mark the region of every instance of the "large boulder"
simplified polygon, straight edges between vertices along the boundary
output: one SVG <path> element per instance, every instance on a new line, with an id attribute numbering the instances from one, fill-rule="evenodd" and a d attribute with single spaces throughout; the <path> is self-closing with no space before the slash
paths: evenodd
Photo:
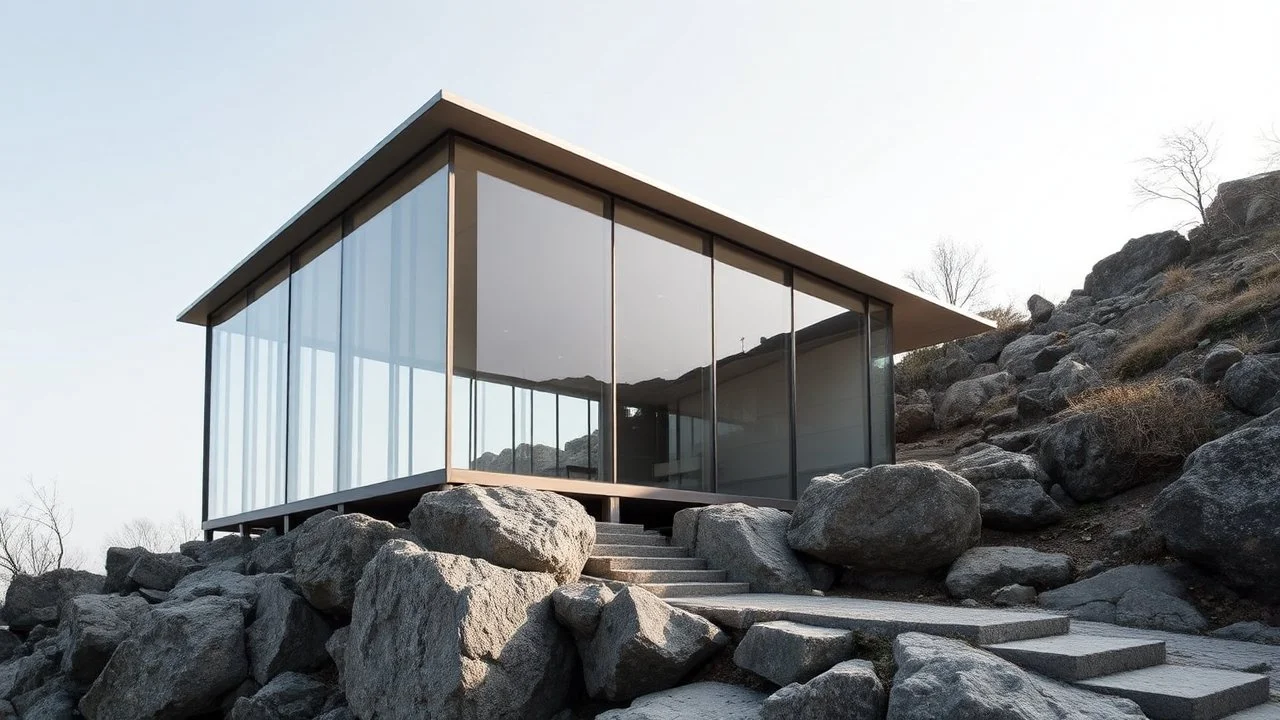
<path id="1" fill-rule="evenodd" d="M 921 573 L 948 565 L 978 541 L 981 532 L 980 499 L 978 491 L 963 478 L 935 464 L 912 462 L 898 465 L 884 465 L 854 470 L 842 476 L 830 475 L 814 479 L 802 495 L 793 514 L 787 537 L 791 547 L 827 562 L 872 571 L 883 570 Z"/>
<path id="2" fill-rule="evenodd" d="M 1019 335 L 1014 329 L 1001 329 L 991 330 L 981 334 L 955 341 L 956 345 L 965 351 L 973 361 L 980 364 L 995 362 L 1006 345 Z"/>
<path id="3" fill-rule="evenodd" d="M 107 548 L 105 563 L 106 574 L 102 590 L 105 593 L 111 593 L 126 592 L 133 589 L 130 585 L 128 576 L 138 558 L 150 552 L 146 549 L 139 546 L 128 548 L 115 546 Z"/>
<path id="4" fill-rule="evenodd" d="M 1129 240 L 1120 251 L 1109 256 L 1096 263 L 1085 279 L 1084 293 L 1096 299 L 1103 299 L 1125 294 L 1172 265 L 1184 260 L 1190 254 L 1190 245 L 1186 238 L 1176 231 L 1166 231 Z"/>
<path id="5" fill-rule="evenodd" d="M 411 528 L 420 542 L 429 549 L 483 559 L 501 567 L 552 574 L 562 583 L 577 580 L 595 544 L 595 522 L 580 503 L 556 493 L 513 487 L 484 487 L 476 485 L 464 485 L 424 495 L 410 515 Z"/>
<path id="6" fill-rule="evenodd" d="M 729 581 L 749 583 L 751 592 L 788 593 L 808 593 L 816 588 L 803 562 L 788 545 L 787 532 L 791 518 L 790 514 L 775 508 L 755 507 L 739 503 L 685 509 L 676 513 L 673 520 L 673 543 L 688 548 L 694 556 L 706 559 L 709 567 L 726 570 Z"/>
<path id="7" fill-rule="evenodd" d="M 887 720 L 934 720 L 942 718 L 962 718 L 973 720 L 1138 720 L 1146 717 L 1132 701 L 1097 695 L 1033 675 L 1011 663 L 959 641 L 912 632 L 901 634 L 894 640 L 893 649 L 897 670 L 889 697 Z"/>
<path id="8" fill-rule="evenodd" d="M 180 580 L 165 600 L 168 604 L 174 604 L 191 601 L 203 597 L 215 596 L 227 598 L 238 602 L 247 614 L 255 605 L 262 577 L 248 577 L 238 573 L 214 567 L 192 573 Z"/>
<path id="9" fill-rule="evenodd" d="M 606 589 L 579 583 L 561 587 L 554 595 L 556 617 L 572 632 L 582 659 L 587 692 L 592 697 L 620 702 L 672 687 L 728 643 L 728 636 L 704 618 L 671 606 L 639 586 L 629 585 L 616 594 Z"/>
<path id="10" fill-rule="evenodd" d="M 1042 323 L 1048 320 L 1055 310 L 1055 304 L 1047 299 L 1038 294 L 1034 294 L 1027 300 L 1027 306 L 1032 322 L 1038 323 Z"/>
<path id="11" fill-rule="evenodd" d="M 1072 359 L 1068 358 L 1060 361 L 1048 371 L 1040 373 L 1032 377 L 1019 393 L 1017 401 L 1018 414 L 1025 418 L 1038 418 L 1054 414 L 1066 408 L 1071 400 L 1089 390 L 1103 385 L 1102 376 L 1092 367 Z"/>
<path id="12" fill-rule="evenodd" d="M 1178 556 L 1217 571 L 1237 586 L 1256 589 L 1271 595 L 1280 594 L 1280 409 L 1223 437 L 1201 446 L 1187 459 L 1182 475 L 1158 495 L 1150 510 L 1151 525 L 1164 536 L 1167 548 Z"/>
<path id="13" fill-rule="evenodd" d="M 61 649 L 58 643 L 51 637 L 34 645 L 30 653 L 13 659 L 0 665 L 0 701 L 11 700 L 17 701 L 19 697 L 36 690 L 54 677 L 58 671 L 58 655 Z"/>
<path id="14" fill-rule="evenodd" d="M 126 576 L 126 588 L 143 588 L 162 591 L 172 590 L 182 578 L 202 568 L 197 562 L 188 556 L 180 553 L 154 553 L 146 551 L 136 554 L 132 566 Z"/>
<path id="15" fill-rule="evenodd" d="M 4 701 L 0 701 L 0 717 L 6 718 L 19 717 L 23 720 L 65 720 L 79 717 L 76 711 L 76 705 L 83 688 L 64 676 L 56 676 L 44 682 L 37 688 L 14 698 L 12 705 L 17 713 L 5 715 Z"/>
<path id="16" fill-rule="evenodd" d="M 935 422 L 933 407 L 931 403 L 912 403 L 908 402 L 897 407 L 895 414 L 895 441 L 900 442 L 911 442 L 933 429 Z"/>
<path id="17" fill-rule="evenodd" d="M 1213 200 L 1206 210 L 1208 228 L 1216 235 L 1232 234 L 1244 230 L 1252 229 L 1273 220 L 1280 219 L 1280 171 L 1273 171 L 1221 183 Z"/>
<path id="18" fill-rule="evenodd" d="M 247 646 L 251 675 L 259 683 L 265 685 L 282 672 L 290 671 L 305 672 L 319 669 L 329 661 L 326 644 L 331 632 L 328 621 L 313 608 L 296 592 L 294 583 L 283 575 L 269 575 L 261 583 L 256 603 L 254 619 L 247 629 Z"/>
<path id="19" fill-rule="evenodd" d="M 606 711 L 596 716 L 597 720 L 710 720 L 758 720 L 766 694 L 745 687 L 715 682 L 699 682 L 651 694 L 635 699 L 628 708 Z"/>
<path id="20" fill-rule="evenodd" d="M 256 538 L 238 534 L 228 534 L 211 541 L 193 540 L 181 544 L 179 551 L 204 566 L 218 565 L 220 569 L 236 570 L 243 569 L 245 557 L 252 551 L 257 542 Z"/>
<path id="21" fill-rule="evenodd" d="M 358 717 L 383 720 L 445 717 L 472 720 L 511 718 L 548 719 L 564 708 L 576 665 L 570 635 L 555 621 L 551 596 L 558 584 L 552 575 L 501 568 L 483 560 L 425 550 L 409 540 L 392 540 L 379 550 L 359 581 L 353 608 L 342 681 L 349 705 Z"/>
<path id="22" fill-rule="evenodd" d="M 1060 484 L 1070 497 L 1077 502 L 1095 501 L 1107 498 L 1153 479 L 1144 472 L 1136 449 L 1117 442 L 1102 417 L 1094 413 L 1079 413 L 1052 425 L 1040 436 L 1038 452 L 1040 463 L 1051 479 Z"/>
<path id="23" fill-rule="evenodd" d="M 792 683 L 805 683 L 853 655 L 856 640 L 851 630 L 819 627 L 783 620 L 768 622 L 757 622 L 750 627 L 734 653 L 734 663 L 782 687 Z"/>
<path id="24" fill-rule="evenodd" d="M 238 697 L 227 720 L 314 720 L 324 707 L 332 689 L 321 681 L 298 672 L 284 672 L 276 677 L 251 696 Z"/>
<path id="25" fill-rule="evenodd" d="M 865 660 L 848 660 L 835 665 L 804 684 L 796 683 L 788 684 L 766 699 L 761 710 L 760 720 L 789 720 L 801 718 L 808 720 L 881 720 L 886 713 L 887 694 L 871 663 Z"/>
<path id="26" fill-rule="evenodd" d="M 1042 608 L 1069 615 L 1077 619 L 1177 632 L 1198 632 L 1207 628 L 1207 621 L 1186 599 L 1186 588 L 1172 573 L 1160 567 L 1145 565 L 1130 565 L 1112 569 L 1078 582 L 1041 593 L 1037 601 Z"/>
<path id="27" fill-rule="evenodd" d="M 118 646 L 146 619 L 151 607 L 146 600 L 135 596 L 81 595 L 69 599 L 64 606 L 60 631 L 65 637 L 65 647 L 61 660 L 61 671 L 72 679 L 83 684 L 91 683 L 103 669 Z"/>
<path id="28" fill-rule="evenodd" d="M 1256 416 L 1266 415 L 1280 407 L 1280 354 L 1247 356 L 1232 365 L 1224 374 L 1219 387 L 1235 407 Z"/>
<path id="29" fill-rule="evenodd" d="M 1045 491 L 1048 479 L 1035 458 L 1026 454 L 1010 452 L 991 445 L 980 444 L 951 463 L 948 469 L 969 481 L 979 492 L 982 523 L 986 527 L 1005 530 L 1033 530 L 1060 522 L 1064 512 Z"/>
<path id="30" fill-rule="evenodd" d="M 119 645 L 101 673 L 80 702 L 81 713 L 94 720 L 133 720 L 144 717 L 165 720 L 198 716 L 218 710 L 220 699 L 249 676 L 244 637 L 244 616 L 241 604 L 228 598 L 204 597 L 186 603 L 152 608 L 146 623 Z"/>
<path id="31" fill-rule="evenodd" d="M 302 529 L 295 542 L 294 569 L 297 585 L 307 601 L 320 610 L 339 614 L 350 612 L 355 594 L 356 586 L 366 565 L 383 545 L 394 539 L 412 539 L 412 533 L 363 514 L 352 513 L 332 517 Z"/>
<path id="32" fill-rule="evenodd" d="M 948 429 L 973 422 L 990 401 L 1011 392 L 1014 387 L 1014 376 L 1007 372 L 997 372 L 985 376 L 955 383 L 945 391 L 935 416 L 935 422 L 940 429 Z"/>
<path id="33" fill-rule="evenodd" d="M 0 629 L 0 663 L 4 663 L 10 658 L 18 654 L 23 644 L 22 640 L 13 633 L 7 630 Z"/>
<path id="34" fill-rule="evenodd" d="M 56 625 L 59 620 L 61 606 L 67 599 L 76 595 L 102 593 L 105 580 L 104 576 L 81 570 L 63 568 L 49 571 L 37 576 L 17 575 L 13 577 L 7 590 L 3 606 L 0 610 L 0 624 L 7 624 L 12 631 L 25 632 L 39 625 Z"/>
<path id="35" fill-rule="evenodd" d="M 1227 343 L 1218 343 L 1212 347 L 1206 355 L 1201 365 L 1200 378 L 1205 384 L 1213 384 L 1219 382 L 1230 368 L 1244 358 L 1244 353 L 1234 345 Z"/>
<path id="36" fill-rule="evenodd" d="M 1035 359 L 1043 349 L 1056 341 L 1055 336 L 1044 334 L 1031 334 L 1020 337 L 1008 344 L 1001 352 L 997 363 L 1001 370 L 1006 371 L 1018 380 L 1027 379 L 1036 373 Z"/>
<path id="37" fill-rule="evenodd" d="M 1059 587 L 1070 582 L 1073 575 L 1073 566 L 1070 557 L 1064 554 L 1039 552 L 1028 548 L 1008 546 L 988 546 L 971 548 L 951 566 L 945 581 L 948 592 L 955 597 L 989 600 L 998 589 L 1015 584 L 1029 586 L 1042 590 Z"/>

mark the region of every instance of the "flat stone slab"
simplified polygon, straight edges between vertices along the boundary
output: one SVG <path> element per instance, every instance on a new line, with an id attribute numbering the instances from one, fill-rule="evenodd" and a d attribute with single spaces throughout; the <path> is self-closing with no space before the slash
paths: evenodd
<path id="1" fill-rule="evenodd" d="M 1226 670 L 1172 665 L 1160 665 L 1077 682 L 1079 686 L 1098 692 L 1125 697 L 1137 703 L 1152 720 L 1217 720 L 1233 713 L 1265 703 L 1268 699 L 1268 676 Z"/>
<path id="2" fill-rule="evenodd" d="M 1155 640 L 1070 634 L 1011 642 L 983 646 L 989 651 L 1026 669 L 1064 681 L 1076 681 L 1158 665 L 1164 662 L 1166 654 L 1164 642 Z"/>
<path id="3" fill-rule="evenodd" d="M 889 639 L 906 632 L 920 632 L 959 639 L 976 644 L 993 644 L 1063 634 L 1069 630 L 1070 622 L 1067 617 L 1045 613 L 957 607 L 853 598 L 773 594 L 738 594 L 713 597 L 670 598 L 671 604 L 702 616 L 718 624 L 743 630 L 758 622 L 785 620 L 823 627 L 840 628 Z"/>
<path id="4" fill-rule="evenodd" d="M 1270 702 L 1264 705 L 1261 705 L 1229 715 L 1225 720 L 1280 720 L 1280 703 Z"/>
<path id="5" fill-rule="evenodd" d="M 738 666 L 755 673 L 779 686 L 785 686 L 794 682 L 805 683 L 839 663 L 852 657 L 855 644 L 854 633 L 846 629 L 813 626 L 784 620 L 756 624 L 749 628 L 734 654 L 734 661 Z"/>

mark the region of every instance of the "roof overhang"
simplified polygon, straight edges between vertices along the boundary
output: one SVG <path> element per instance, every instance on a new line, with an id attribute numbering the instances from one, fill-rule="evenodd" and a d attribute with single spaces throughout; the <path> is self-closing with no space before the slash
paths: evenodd
<path id="1" fill-rule="evenodd" d="M 448 131 L 458 132 L 637 204 L 642 205 L 818 276 L 893 304 L 894 351 L 898 353 L 990 330 L 995 325 L 984 318 L 851 268 L 797 246 L 719 210 L 615 164 L 483 108 L 442 90 L 385 138 L 179 315 L 181 322 L 206 325 L 209 315 L 283 260 L 302 243 L 329 224 L 382 181 Z"/>

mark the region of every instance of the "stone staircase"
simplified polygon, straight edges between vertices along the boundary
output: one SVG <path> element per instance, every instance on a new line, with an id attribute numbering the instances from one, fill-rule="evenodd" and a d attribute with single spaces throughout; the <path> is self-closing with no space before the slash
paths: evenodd
<path id="1" fill-rule="evenodd" d="M 1280 720 L 1280 704 L 1270 701 L 1269 675 L 1167 663 L 1164 640 L 1071 633 L 1069 619 L 1044 613 L 965 608 L 849 598 L 751 594 L 732 596 L 688 597 L 672 600 L 672 604 L 705 617 L 720 625 L 745 630 L 756 622 L 785 620 L 821 628 L 841 628 L 886 638 L 914 631 L 966 640 L 1024 668 L 1096 692 L 1133 699 L 1152 720 Z"/>
<path id="2" fill-rule="evenodd" d="M 727 582 L 725 570 L 708 568 L 706 560 L 690 556 L 688 548 L 672 546 L 667 538 L 638 524 L 608 523 L 598 522 L 595 548 L 583 571 L 587 575 L 603 579 L 636 584 L 663 598 L 724 595 L 749 592 L 748 583 Z"/>

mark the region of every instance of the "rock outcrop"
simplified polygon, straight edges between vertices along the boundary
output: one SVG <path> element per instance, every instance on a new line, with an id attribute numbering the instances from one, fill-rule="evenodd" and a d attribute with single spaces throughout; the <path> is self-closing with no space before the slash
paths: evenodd
<path id="1" fill-rule="evenodd" d="M 1225 371 L 1220 383 L 1220 388 L 1234 406 L 1254 416 L 1262 416 L 1280 408 L 1280 354 L 1245 356 Z"/>
<path id="2" fill-rule="evenodd" d="M 935 419 L 936 425 L 942 429 L 948 429 L 973 422 L 984 408 L 994 399 L 1010 393 L 1014 387 L 1014 376 L 1007 372 L 997 372 L 982 377 L 961 381 L 953 384 L 946 390 L 938 407 Z"/>
<path id="3" fill-rule="evenodd" d="M 978 444 L 950 464 L 949 469 L 969 481 L 979 492 L 982 523 L 987 527 L 1005 530 L 1030 530 L 1045 527 L 1061 521 L 1064 512 L 1046 492 L 1048 478 L 1035 458 L 1026 454 L 1010 452 L 990 445 Z"/>
<path id="4" fill-rule="evenodd" d="M 1190 245 L 1186 238 L 1175 231 L 1166 231 L 1129 240 L 1120 251 L 1105 258 L 1094 265 L 1084 282 L 1084 293 L 1096 299 L 1105 299 L 1124 294 L 1165 269 L 1187 258 L 1190 253 Z"/>
<path id="5" fill-rule="evenodd" d="M 76 595 L 102 592 L 106 578 L 101 575 L 79 570 L 63 568 L 50 571 L 36 576 L 18 575 L 13 578 L 6 592 L 4 604 L 0 609 L 0 623 L 7 624 L 12 631 L 25 632 L 39 625 L 56 625 L 59 620 L 61 607 L 66 600 Z"/>

